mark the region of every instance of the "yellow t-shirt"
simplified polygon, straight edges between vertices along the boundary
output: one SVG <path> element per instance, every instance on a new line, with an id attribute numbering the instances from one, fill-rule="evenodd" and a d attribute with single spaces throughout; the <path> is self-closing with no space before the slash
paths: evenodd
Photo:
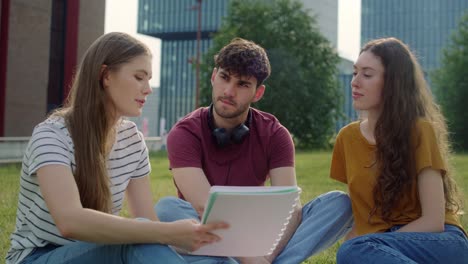
<path id="1" fill-rule="evenodd" d="M 376 146 L 368 142 L 366 138 L 361 134 L 359 122 L 354 122 L 341 129 L 337 137 L 332 158 L 330 174 L 331 178 L 335 179 L 344 183 L 348 184 L 349 192 L 351 198 L 356 230 L 357 234 L 361 235 L 369 233 L 383 232 L 395 225 L 404 225 L 418 219 L 421 215 L 421 208 L 417 188 L 417 176 L 421 170 L 430 167 L 435 170 L 439 170 L 445 175 L 445 166 L 438 148 L 435 134 L 432 125 L 424 119 L 417 120 L 415 133 L 411 136 L 415 149 L 415 166 L 412 175 L 414 182 L 413 186 L 410 192 L 403 195 L 394 209 L 391 215 L 392 222 L 387 223 L 380 218 L 380 212 L 378 212 L 369 219 L 370 212 L 374 208 L 373 191 L 376 177 L 378 176 L 375 161 L 375 156 Z M 455 225 L 462 228 L 457 215 L 447 211 L 445 218 L 445 223 Z"/>

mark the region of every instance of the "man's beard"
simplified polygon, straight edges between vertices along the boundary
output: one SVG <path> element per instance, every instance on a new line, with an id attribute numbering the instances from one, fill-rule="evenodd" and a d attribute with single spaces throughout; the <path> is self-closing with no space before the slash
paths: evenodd
<path id="1" fill-rule="evenodd" d="M 236 103 L 230 100 L 225 98 L 220 97 L 215 101 L 214 105 L 214 109 L 215 111 L 220 117 L 228 119 L 233 119 L 237 118 L 242 115 L 245 111 L 247 111 L 250 105 L 247 103 L 248 104 L 239 105 Z M 231 112 L 223 110 L 222 106 L 218 106 L 218 102 L 222 103 L 221 100 L 228 101 L 233 104 L 231 105 L 237 109 L 233 112 Z"/>

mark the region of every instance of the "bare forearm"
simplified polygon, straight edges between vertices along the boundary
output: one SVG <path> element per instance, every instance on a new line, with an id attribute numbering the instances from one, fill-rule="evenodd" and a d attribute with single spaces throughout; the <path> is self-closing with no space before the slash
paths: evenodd
<path id="1" fill-rule="evenodd" d="M 190 202 L 201 218 L 203 213 L 205 204 L 209 196 L 210 184 L 201 168 L 188 167 L 186 168 L 173 168 L 172 171 L 175 182 L 181 192 L 187 201 Z"/>
<path id="2" fill-rule="evenodd" d="M 400 228 L 397 232 L 443 232 L 444 230 L 444 225 L 445 224 L 436 222 L 432 219 L 428 217 L 421 217 L 411 222 Z"/>
<path id="3" fill-rule="evenodd" d="M 112 215 L 89 209 L 83 209 L 78 212 L 72 212 L 67 218 L 62 220 L 63 224 L 59 228 L 63 236 L 78 240 L 97 243 L 113 244 L 136 243 L 160 243 L 167 244 L 167 234 L 171 228 L 164 226 L 168 224 L 158 222 L 148 221 L 141 221 Z"/>
<path id="4" fill-rule="evenodd" d="M 443 181 L 440 171 L 429 168 L 426 168 L 419 173 L 418 178 L 418 191 L 421 208 L 421 217 L 409 223 L 398 230 L 400 232 L 444 232 L 445 212 L 445 205 Z"/>

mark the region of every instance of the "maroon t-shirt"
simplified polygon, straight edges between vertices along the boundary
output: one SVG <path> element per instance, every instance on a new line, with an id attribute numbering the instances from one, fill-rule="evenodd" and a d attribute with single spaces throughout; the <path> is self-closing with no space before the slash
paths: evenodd
<path id="1" fill-rule="evenodd" d="M 233 143 L 223 148 L 217 147 L 208 123 L 209 107 L 204 107 L 196 110 L 186 116 L 175 125 L 168 134 L 167 143 L 167 150 L 171 168 L 195 167 L 203 170 L 210 185 L 237 186 L 263 186 L 269 175 L 269 171 L 274 168 L 294 166 L 294 144 L 288 131 L 273 115 L 251 108 L 251 121 L 249 125 L 249 133 L 240 144 Z M 182 197 L 179 191 L 179 196 Z"/>

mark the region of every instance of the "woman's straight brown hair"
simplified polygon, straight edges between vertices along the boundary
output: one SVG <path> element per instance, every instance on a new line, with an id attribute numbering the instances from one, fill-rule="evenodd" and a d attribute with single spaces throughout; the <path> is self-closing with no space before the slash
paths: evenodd
<path id="1" fill-rule="evenodd" d="M 109 109 L 109 105 L 113 105 L 104 90 L 102 78 L 106 71 L 118 71 L 122 65 L 141 55 L 152 55 L 146 45 L 126 33 L 114 32 L 103 35 L 92 44 L 86 52 L 79 66 L 72 85 L 71 91 L 64 108 L 58 110 L 53 114 L 64 118 L 74 144 L 74 153 L 76 165 L 74 176 L 79 190 L 80 198 L 83 207 L 97 210 L 108 213 L 112 213 L 112 204 L 107 167 L 107 158 L 106 147 L 114 142 L 108 142 L 115 125 L 115 107 Z"/>

